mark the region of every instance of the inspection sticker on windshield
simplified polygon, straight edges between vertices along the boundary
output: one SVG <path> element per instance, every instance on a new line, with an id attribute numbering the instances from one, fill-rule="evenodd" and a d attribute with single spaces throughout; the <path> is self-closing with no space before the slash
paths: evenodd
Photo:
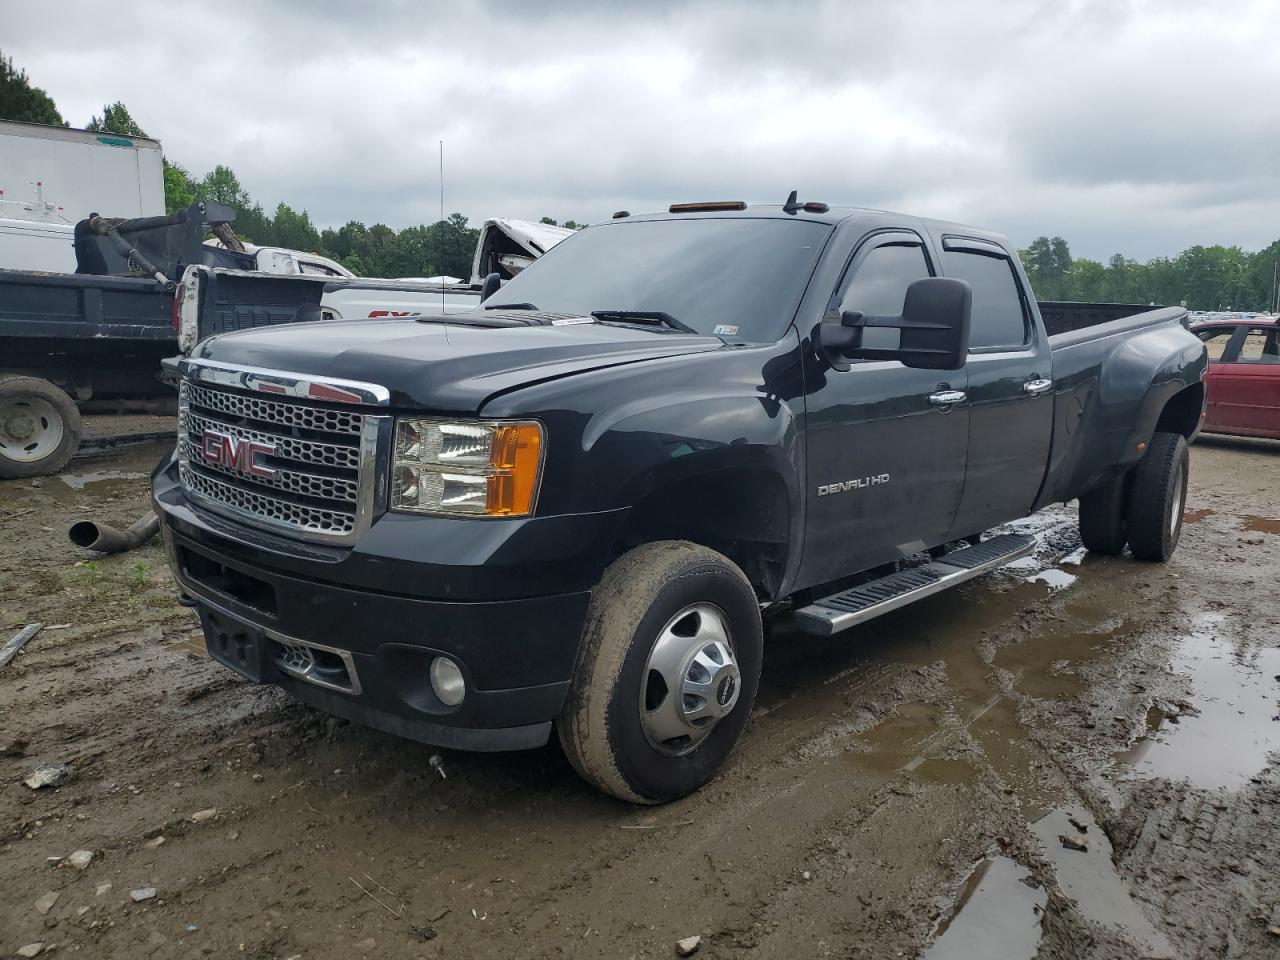
<path id="1" fill-rule="evenodd" d="M 737 335 L 739 328 L 737 325 L 720 324 L 715 326 L 713 330 L 713 334 L 719 336 L 733 336 Z"/>
<path id="2" fill-rule="evenodd" d="M 552 320 L 550 325 L 557 326 L 575 325 L 584 324 L 589 324 L 595 322 L 593 318 L 589 317 L 571 317 Z"/>

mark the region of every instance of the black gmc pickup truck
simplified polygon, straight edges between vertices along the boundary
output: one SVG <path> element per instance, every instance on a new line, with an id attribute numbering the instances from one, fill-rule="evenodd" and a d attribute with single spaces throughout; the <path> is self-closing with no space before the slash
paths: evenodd
<path id="1" fill-rule="evenodd" d="M 1053 503 L 1079 498 L 1082 538 L 1091 550 L 1164 561 L 1179 542 L 1190 443 L 1202 419 L 1205 351 L 1172 307 L 1119 316 L 1037 305 L 1015 253 L 1002 236 L 961 225 L 793 200 L 778 208 L 729 203 L 678 205 L 659 215 L 620 215 L 565 240 L 469 314 L 279 326 L 209 337 L 181 362 L 179 446 L 153 477 L 154 502 L 183 600 L 199 612 L 211 656 L 254 681 L 276 683 L 320 709 L 427 743 L 481 751 L 541 747 L 554 730 L 577 771 L 604 792 L 646 804 L 686 795 L 713 776 L 747 724 L 760 675 L 764 624 L 781 619 L 826 636 L 990 570 L 1032 550 L 1030 537 L 983 533 Z"/>

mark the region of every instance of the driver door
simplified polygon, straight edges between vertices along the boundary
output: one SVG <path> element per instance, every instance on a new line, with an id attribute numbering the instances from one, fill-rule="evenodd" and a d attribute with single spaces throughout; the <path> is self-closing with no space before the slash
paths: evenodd
<path id="1" fill-rule="evenodd" d="M 908 368 L 898 361 L 853 361 L 847 371 L 827 370 L 806 387 L 806 537 L 797 586 L 815 586 L 905 557 L 946 541 L 961 499 L 966 465 L 969 419 L 965 371 L 937 371 Z M 829 309 L 861 311 L 869 315 L 901 315 L 908 285 L 936 273 L 921 237 L 907 230 L 873 234 L 860 243 L 829 303 Z M 867 329 L 863 346 L 897 347 L 898 330 Z"/>

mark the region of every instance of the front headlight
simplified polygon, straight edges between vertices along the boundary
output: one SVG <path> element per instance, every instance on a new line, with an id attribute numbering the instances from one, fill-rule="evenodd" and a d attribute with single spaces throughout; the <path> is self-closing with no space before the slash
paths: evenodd
<path id="1" fill-rule="evenodd" d="M 527 516 L 532 512 L 540 478 L 543 441 L 542 428 L 537 422 L 456 422 L 414 418 L 397 420 L 390 509 L 397 511 L 438 514 L 501 517 Z"/>

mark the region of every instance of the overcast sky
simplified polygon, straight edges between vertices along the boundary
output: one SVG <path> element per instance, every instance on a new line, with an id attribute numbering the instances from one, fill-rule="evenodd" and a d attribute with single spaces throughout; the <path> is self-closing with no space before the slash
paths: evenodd
<path id="1" fill-rule="evenodd" d="M 283 199 L 324 227 L 355 219 L 401 227 L 438 218 L 438 141 L 445 140 L 446 207 L 477 220 L 490 216 L 597 220 L 616 210 L 650 211 L 680 200 L 724 199 L 779 203 L 793 187 L 805 198 L 956 219 L 1003 231 L 1021 246 L 1040 234 L 1063 235 L 1077 256 L 1167 256 L 1197 242 L 1262 247 L 1280 236 L 1280 1 L 1104 0 L 1066 2 L 930 0 L 758 3 L 518 3 L 237 2 L 208 3 L 3 0 L 0 44 L 78 127 L 109 101 L 121 99 L 172 160 L 198 175 L 220 162 L 231 165 L 253 197 L 269 209 Z"/>

